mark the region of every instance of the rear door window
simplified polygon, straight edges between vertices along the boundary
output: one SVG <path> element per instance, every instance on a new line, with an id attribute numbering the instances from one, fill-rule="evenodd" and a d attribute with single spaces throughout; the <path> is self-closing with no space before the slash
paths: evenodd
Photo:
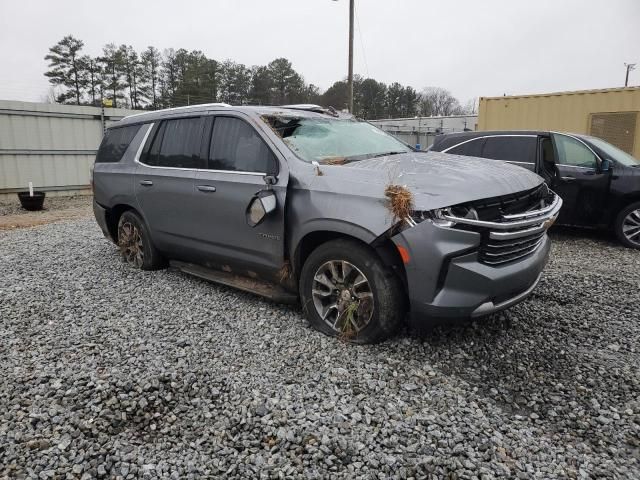
<path id="1" fill-rule="evenodd" d="M 277 161 L 271 150 L 251 125 L 238 118 L 221 116 L 215 118 L 209 156 L 208 169 L 217 170 L 268 173 L 276 173 L 277 167 Z"/>
<path id="2" fill-rule="evenodd" d="M 483 150 L 482 156 L 486 158 L 508 161 L 534 164 L 537 145 L 537 137 L 533 136 L 503 136 L 501 137 L 493 137 L 487 138 Z"/>
<path id="3" fill-rule="evenodd" d="M 447 151 L 447 153 L 451 154 L 480 157 L 482 152 L 482 147 L 484 143 L 485 139 L 483 138 L 478 138 L 466 142 L 454 147 Z"/>
<path id="4" fill-rule="evenodd" d="M 105 133 L 96 157 L 96 163 L 115 163 L 120 161 L 128 147 L 138 131 L 141 125 L 133 125 L 129 126 L 108 129 Z"/>
<path id="5" fill-rule="evenodd" d="M 203 126 L 204 120 L 200 117 L 188 118 L 164 120 L 157 130 L 151 145 L 142 162 L 148 165 L 161 167 L 199 169 L 204 167 L 204 161 L 201 155 L 201 146 L 203 135 Z"/>

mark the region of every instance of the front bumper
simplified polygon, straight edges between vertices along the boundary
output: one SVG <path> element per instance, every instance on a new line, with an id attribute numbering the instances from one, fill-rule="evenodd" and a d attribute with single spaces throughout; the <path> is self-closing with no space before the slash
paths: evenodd
<path id="1" fill-rule="evenodd" d="M 393 241 L 408 252 L 409 260 L 405 265 L 405 269 L 411 316 L 413 320 L 452 320 L 458 318 L 473 318 L 488 315 L 510 307 L 526 299 L 536 287 L 549 256 L 550 242 L 545 232 L 556 218 L 562 202 L 557 197 L 549 208 L 542 210 L 506 217 L 503 223 L 477 221 L 454 218 L 464 228 L 451 228 L 440 226 L 428 220 L 415 224 L 393 237 Z"/>
<path id="2" fill-rule="evenodd" d="M 491 314 L 510 307 L 526 299 L 534 289 L 548 260 L 550 245 L 549 239 L 545 237 L 541 246 L 531 255 L 514 263 L 497 267 L 490 266 L 479 262 L 477 252 L 466 254 L 451 260 L 442 275 L 443 279 L 432 297 L 425 295 L 414 288 L 415 295 L 411 295 L 411 312 L 414 317 L 427 317 L 433 319 L 473 318 Z"/>

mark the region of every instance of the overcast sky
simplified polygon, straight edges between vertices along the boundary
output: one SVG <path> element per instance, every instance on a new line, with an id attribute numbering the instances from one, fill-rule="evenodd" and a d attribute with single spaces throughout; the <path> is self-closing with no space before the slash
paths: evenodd
<path id="1" fill-rule="evenodd" d="M 624 62 L 638 62 L 638 69 L 631 73 L 630 85 L 640 85 L 640 0 L 447 0 L 356 0 L 355 72 L 388 83 L 396 81 L 420 89 L 426 86 L 440 86 L 448 89 L 463 102 L 473 97 L 615 87 L 624 84 Z M 46 95 L 48 84 L 43 74 L 47 66 L 44 58 L 49 47 L 69 33 L 84 41 L 86 54 L 97 55 L 105 43 L 130 44 L 140 51 L 149 46 L 197 49 L 218 60 L 230 59 L 248 65 L 265 64 L 277 57 L 287 57 L 307 81 L 325 89 L 347 73 L 348 0 L 114 0 L 101 2 L 77 0 L 0 0 L 0 99 L 39 101 Z"/>

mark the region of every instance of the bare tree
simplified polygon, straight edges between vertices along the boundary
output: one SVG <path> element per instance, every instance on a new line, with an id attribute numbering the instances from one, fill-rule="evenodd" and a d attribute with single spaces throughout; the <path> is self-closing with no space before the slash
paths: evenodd
<path id="1" fill-rule="evenodd" d="M 58 100 L 61 94 L 59 86 L 55 85 L 48 88 L 48 90 L 40 96 L 40 103 L 53 104 L 58 103 Z"/>
<path id="2" fill-rule="evenodd" d="M 463 110 L 458 100 L 446 89 L 439 87 L 425 87 L 420 94 L 419 103 L 420 116 L 445 116 L 462 114 Z"/>
<path id="3" fill-rule="evenodd" d="M 471 115 L 476 115 L 478 112 L 478 99 L 479 98 L 475 97 L 466 102 L 464 106 L 462 108 L 464 114 Z"/>

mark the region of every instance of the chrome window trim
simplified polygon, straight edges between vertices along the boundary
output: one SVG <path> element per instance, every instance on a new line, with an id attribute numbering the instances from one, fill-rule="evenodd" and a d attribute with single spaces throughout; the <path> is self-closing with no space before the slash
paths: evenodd
<path id="1" fill-rule="evenodd" d="M 134 163 L 149 169 L 171 170 L 199 172 L 208 172 L 228 174 L 233 174 L 257 176 L 265 177 L 268 173 L 260 172 L 236 171 L 228 170 L 201 169 L 176 167 L 154 166 L 146 164 L 140 161 L 140 157 L 146 143 L 155 123 L 155 121 L 144 125 L 150 125 L 138 149 L 134 158 Z"/>
<path id="2" fill-rule="evenodd" d="M 440 153 L 446 153 L 450 150 L 457 147 L 476 140 L 484 139 L 488 138 L 509 137 L 516 137 L 537 138 L 539 135 L 525 134 L 508 134 L 504 135 L 485 135 L 469 139 L 447 148 Z M 533 163 L 531 162 L 521 162 L 524 163 Z"/>

